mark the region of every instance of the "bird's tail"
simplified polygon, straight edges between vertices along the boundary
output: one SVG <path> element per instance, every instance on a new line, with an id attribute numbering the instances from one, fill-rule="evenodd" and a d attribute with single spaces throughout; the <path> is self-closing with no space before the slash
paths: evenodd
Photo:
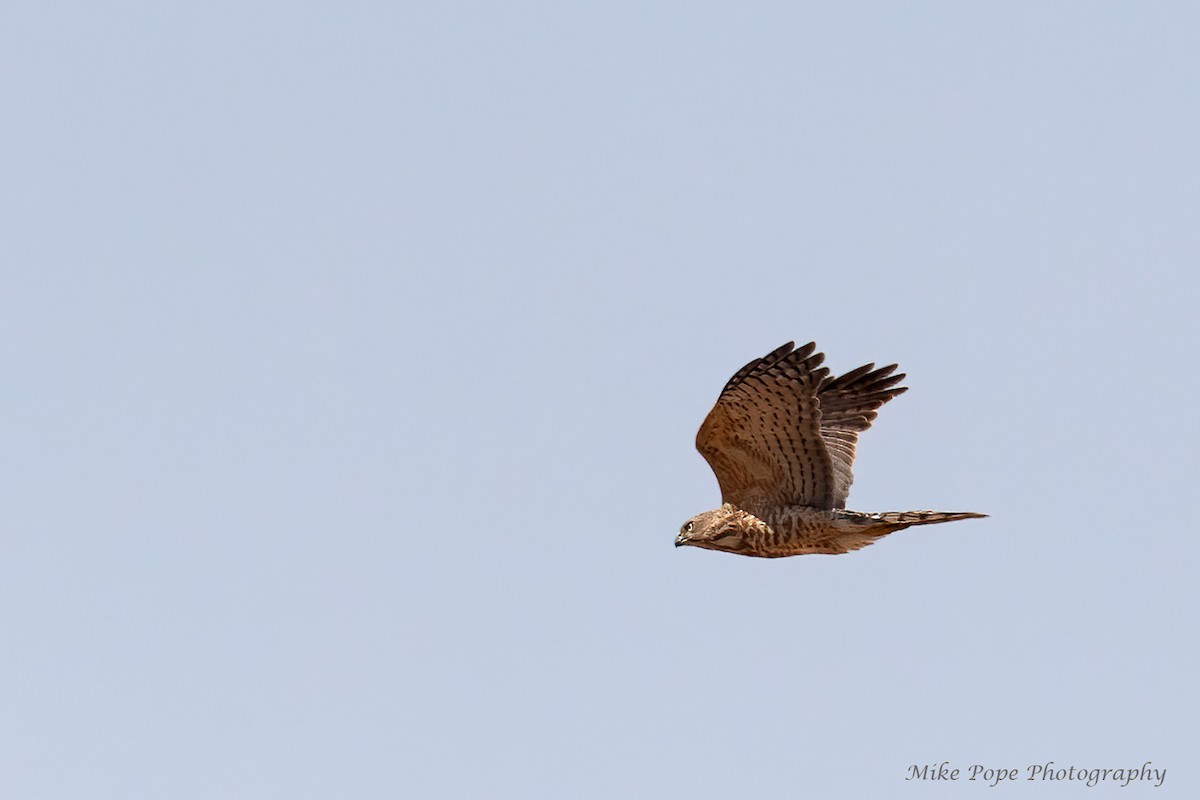
<path id="1" fill-rule="evenodd" d="M 982 518 L 988 515 L 970 512 L 944 512 L 925 510 L 898 512 L 866 513 L 841 510 L 835 512 L 835 524 L 840 530 L 832 539 L 829 552 L 846 552 L 864 547 L 891 533 L 913 526 L 934 524 L 974 518 Z"/>
<path id="2" fill-rule="evenodd" d="M 912 526 L 934 524 L 976 518 L 984 518 L 989 515 L 971 512 L 945 512 L 926 510 L 916 510 L 918 511 L 895 512 L 886 512 L 867 515 L 889 526 L 895 526 L 892 530 L 898 530 Z"/>
<path id="3" fill-rule="evenodd" d="M 971 511 L 885 511 L 881 513 L 864 513 L 856 511 L 834 511 L 835 522 L 841 530 L 830 543 L 830 553 L 843 553 L 870 545 L 886 536 L 916 525 L 934 525 L 941 522 L 954 522 L 958 519 L 977 519 L 988 515 Z"/>

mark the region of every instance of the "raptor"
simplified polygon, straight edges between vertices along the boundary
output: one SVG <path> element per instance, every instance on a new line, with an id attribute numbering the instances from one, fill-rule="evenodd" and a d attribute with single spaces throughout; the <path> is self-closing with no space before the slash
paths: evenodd
<path id="1" fill-rule="evenodd" d="M 797 349 L 791 341 L 738 370 L 727 383 L 698 431 L 696 446 L 717 476 L 723 505 L 690 518 L 682 527 L 674 543 L 756 557 L 778 557 L 807 554 L 840 554 L 860 549 L 891 533 L 911 527 L 987 516 L 971 512 L 918 511 L 863 513 L 844 508 L 853 479 L 852 466 L 859 434 L 869 428 L 882 405 L 905 391 L 895 364 L 876 369 L 872 363 L 833 378 L 812 342 Z"/>

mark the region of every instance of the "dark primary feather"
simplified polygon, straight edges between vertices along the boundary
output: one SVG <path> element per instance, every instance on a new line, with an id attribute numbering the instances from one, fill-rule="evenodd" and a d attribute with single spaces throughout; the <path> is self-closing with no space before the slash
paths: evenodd
<path id="1" fill-rule="evenodd" d="M 868 429 L 876 417 L 880 406 L 906 391 L 907 387 L 895 386 L 906 377 L 904 373 L 893 374 L 897 368 L 896 363 L 875 370 L 874 363 L 865 365 L 836 378 L 827 379 L 818 392 L 821 420 L 820 433 L 832 460 L 834 484 L 834 507 L 843 509 L 853 480 L 852 466 L 855 455 L 858 433 Z"/>
<path id="2" fill-rule="evenodd" d="M 756 375 L 764 374 L 782 358 L 790 354 L 796 354 L 792 357 L 806 358 L 815 348 L 815 342 L 811 342 L 798 350 L 794 350 L 794 342 L 788 342 L 761 358 L 754 359 L 741 368 L 731 377 L 722 390 L 722 395 L 734 388 L 752 373 Z"/>

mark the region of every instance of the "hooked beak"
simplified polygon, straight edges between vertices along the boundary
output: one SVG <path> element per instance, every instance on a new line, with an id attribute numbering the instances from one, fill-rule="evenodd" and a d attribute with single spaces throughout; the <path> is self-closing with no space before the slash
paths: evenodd
<path id="1" fill-rule="evenodd" d="M 686 534 L 680 533 L 675 540 L 675 547 L 677 548 L 689 544 L 689 539 Z"/>

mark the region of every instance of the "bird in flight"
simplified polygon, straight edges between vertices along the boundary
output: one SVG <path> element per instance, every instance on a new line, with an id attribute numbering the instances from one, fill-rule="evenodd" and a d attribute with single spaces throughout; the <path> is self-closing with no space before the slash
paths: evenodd
<path id="1" fill-rule="evenodd" d="M 928 511 L 862 513 L 844 509 L 852 480 L 852 465 L 859 433 L 869 428 L 881 406 L 908 389 L 896 385 L 905 377 L 895 364 L 876 369 L 872 363 L 833 378 L 814 342 L 797 348 L 790 342 L 739 369 L 727 383 L 698 431 L 696 446 L 717 476 L 722 496 L 722 507 L 694 516 L 683 525 L 674 543 L 758 557 L 778 557 L 807 554 L 840 554 L 866 547 L 887 534 L 913 526 L 985 517 L 978 513 Z"/>

